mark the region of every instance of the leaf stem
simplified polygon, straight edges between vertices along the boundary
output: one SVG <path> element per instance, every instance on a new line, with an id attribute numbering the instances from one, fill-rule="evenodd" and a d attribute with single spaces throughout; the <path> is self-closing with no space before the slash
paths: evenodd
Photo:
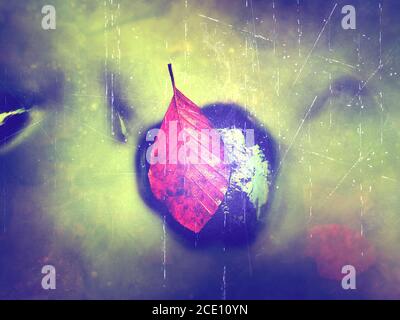
<path id="1" fill-rule="evenodd" d="M 170 62 L 168 65 L 169 75 L 170 73 L 171 82 L 173 87 L 174 93 L 175 91 L 175 84 L 174 77 L 172 69 L 172 65 Z"/>

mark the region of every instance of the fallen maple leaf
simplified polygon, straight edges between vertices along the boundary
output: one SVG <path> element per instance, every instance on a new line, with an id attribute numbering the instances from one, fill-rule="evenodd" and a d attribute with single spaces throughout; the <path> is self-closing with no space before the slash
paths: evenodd
<path id="1" fill-rule="evenodd" d="M 223 200 L 229 184 L 230 166 L 224 162 L 224 148 L 222 140 L 218 136 L 220 144 L 218 148 L 212 147 L 209 142 L 204 144 L 204 132 L 208 130 L 214 135 L 216 134 L 209 120 L 201 113 L 201 109 L 186 97 L 176 88 L 171 65 L 168 64 L 173 90 L 173 96 L 160 128 L 164 136 L 157 135 L 154 143 L 150 148 L 150 166 L 148 174 L 151 189 L 156 198 L 164 203 L 174 218 L 183 226 L 196 233 L 200 232 L 215 213 Z M 158 158 L 160 150 L 156 146 L 160 143 L 165 143 L 165 153 L 168 161 L 155 163 L 151 160 Z M 185 132 L 191 142 L 190 147 L 188 141 L 171 136 L 176 126 L 180 132 Z M 181 153 L 177 151 L 187 148 L 191 152 L 190 157 L 187 152 Z M 202 159 L 202 161 L 190 161 L 194 158 Z M 180 155 L 178 160 L 176 153 Z"/>

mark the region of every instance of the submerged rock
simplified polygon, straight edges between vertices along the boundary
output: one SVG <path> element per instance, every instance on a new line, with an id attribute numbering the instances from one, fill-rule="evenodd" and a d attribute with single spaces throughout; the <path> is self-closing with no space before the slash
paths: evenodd
<path id="1" fill-rule="evenodd" d="M 191 246 L 201 246 L 219 243 L 226 245 L 244 245 L 254 240 L 259 229 L 263 226 L 267 210 L 273 194 L 272 186 L 276 172 L 276 154 L 274 140 L 268 132 L 258 121 L 242 108 L 236 105 L 224 104 L 213 104 L 202 108 L 203 113 L 218 130 L 223 140 L 231 168 L 231 172 L 228 189 L 224 200 L 213 217 L 200 232 L 196 234 L 185 228 L 174 220 L 164 205 L 154 197 L 151 191 L 148 178 L 149 165 L 146 160 L 146 151 L 153 144 L 145 139 L 146 131 L 160 127 L 160 123 L 147 129 L 139 141 L 135 162 L 139 192 L 146 204 L 165 219 L 169 229 L 173 230 L 174 235 L 181 238 L 187 244 Z"/>

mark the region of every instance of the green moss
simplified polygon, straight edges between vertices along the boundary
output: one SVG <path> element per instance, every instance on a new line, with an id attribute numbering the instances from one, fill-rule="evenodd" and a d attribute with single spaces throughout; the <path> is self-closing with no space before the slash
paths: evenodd
<path id="1" fill-rule="evenodd" d="M 228 153 L 228 157 L 232 167 L 232 170 L 230 178 L 230 188 L 242 192 L 246 193 L 251 202 L 257 210 L 257 217 L 260 217 L 260 210 L 263 205 L 265 205 L 268 199 L 269 187 L 268 179 L 269 177 L 268 162 L 258 144 L 255 144 L 251 146 L 247 146 L 243 131 L 239 129 L 219 129 Z"/>

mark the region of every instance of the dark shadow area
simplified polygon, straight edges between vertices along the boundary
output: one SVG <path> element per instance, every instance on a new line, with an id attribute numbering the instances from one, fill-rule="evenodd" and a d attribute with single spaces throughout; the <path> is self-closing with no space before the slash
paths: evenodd
<path id="1" fill-rule="evenodd" d="M 328 103 L 329 99 L 341 98 L 346 99 L 343 101 L 347 104 L 342 107 L 345 108 L 349 108 L 348 103 L 352 107 L 358 109 L 356 105 L 358 102 L 358 97 L 364 98 L 371 97 L 371 92 L 369 88 L 363 84 L 360 80 L 353 76 L 343 76 L 334 80 L 331 85 L 319 94 L 317 99 L 315 103 L 309 116 L 310 119 L 317 117 L 323 110 L 323 109 L 328 107 L 330 105 Z"/>
<path id="2" fill-rule="evenodd" d="M 130 106 L 128 101 L 124 98 L 121 87 L 121 81 L 120 77 L 116 74 L 112 72 L 105 72 L 103 81 L 106 88 L 108 113 L 108 118 L 110 122 L 111 126 L 111 135 L 115 137 L 116 140 L 122 143 L 127 142 L 129 133 L 130 123 L 134 117 L 134 112 L 133 107 Z"/>
<path id="3" fill-rule="evenodd" d="M 11 113 L 4 118 L 0 127 L 0 149 L 7 146 L 9 144 L 32 123 L 32 119 L 29 113 L 32 109 L 39 109 L 45 112 L 57 111 L 48 109 L 52 108 L 56 109 L 62 107 L 64 88 L 64 78 L 63 74 L 59 72 L 55 72 L 48 75 L 48 82 L 37 92 L 32 92 L 21 87 L 19 77 L 13 73 L 4 71 L 9 69 L 5 68 L 1 74 L 0 85 L 0 113 Z M 32 171 L 32 175 L 25 176 L 24 173 L 18 172 L 18 166 L 27 166 L 36 160 L 21 156 L 20 151 L 16 148 L 0 154 L 0 230 L 6 230 L 11 220 L 11 211 L 7 199 L 14 194 L 12 193 L 15 184 L 20 183 L 29 185 L 33 185 L 37 182 L 38 172 Z M 24 164 L 20 163 L 24 160 Z"/>
<path id="4" fill-rule="evenodd" d="M 0 69 L 6 70 L 1 73 L 0 88 L 0 113 L 14 112 L 20 109 L 20 114 L 11 114 L 6 117 L 0 127 L 0 148 L 10 142 L 30 123 L 29 110 L 36 108 L 44 110 L 46 112 L 49 107 L 54 108 L 59 108 L 62 104 L 64 92 L 64 75 L 60 72 L 52 72 L 45 76 L 49 79 L 44 86 L 37 92 L 32 92 L 21 87 L 20 83 L 24 81 L 17 75 L 11 72 L 4 66 L 0 65 Z"/>

